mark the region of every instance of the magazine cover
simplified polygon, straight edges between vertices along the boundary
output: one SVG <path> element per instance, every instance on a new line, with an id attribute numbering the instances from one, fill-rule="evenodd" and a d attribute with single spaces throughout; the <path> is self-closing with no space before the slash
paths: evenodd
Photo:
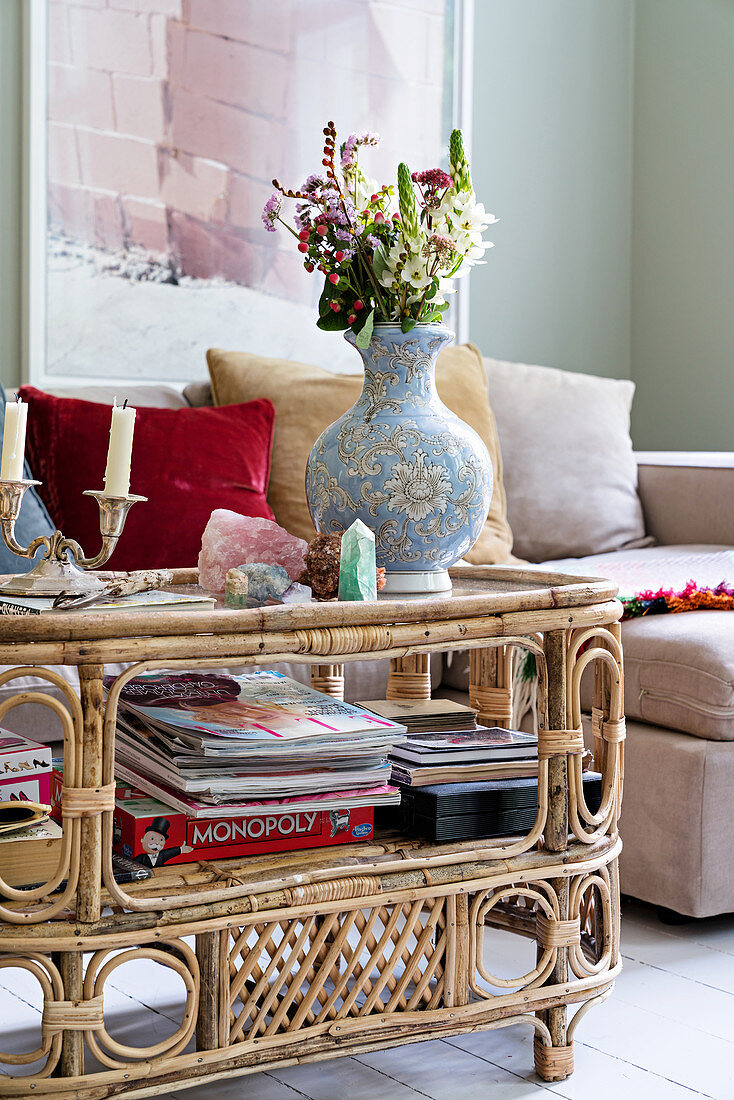
<path id="1" fill-rule="evenodd" d="M 155 672 L 136 677 L 122 689 L 120 703 L 156 726 L 161 725 L 171 730 L 215 734 L 229 738 L 270 741 L 332 736 L 377 728 L 395 734 L 395 740 L 401 740 L 405 728 L 356 706 L 335 699 L 273 671 L 255 671 L 236 676 L 218 671 L 212 673 L 193 671 L 182 673 Z M 115 680 L 111 676 L 104 681 L 108 689 Z"/>
<path id="2" fill-rule="evenodd" d="M 453 750 L 489 750 L 502 747 L 530 747 L 537 746 L 537 735 L 495 727 L 485 727 L 475 731 L 458 733 L 411 733 L 404 744 L 404 748 L 436 751 Z"/>

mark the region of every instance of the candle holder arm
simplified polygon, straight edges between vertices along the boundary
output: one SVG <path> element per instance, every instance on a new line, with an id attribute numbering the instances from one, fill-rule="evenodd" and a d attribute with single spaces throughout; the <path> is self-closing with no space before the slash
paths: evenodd
<path id="1" fill-rule="evenodd" d="M 102 491 L 87 491 L 84 495 L 95 497 L 98 503 L 102 546 L 96 556 L 86 557 L 82 548 L 76 540 L 67 538 L 57 529 L 53 535 L 40 535 L 25 548 L 15 539 L 15 523 L 19 514 L 23 496 L 29 487 L 40 482 L 24 479 L 14 481 L 0 479 L 0 532 L 6 545 L 19 557 L 32 558 L 41 547 L 44 551 L 43 557 L 30 573 L 13 577 L 0 587 L 4 593 L 20 595 L 57 595 L 63 592 L 85 594 L 103 587 L 104 582 L 90 571 L 106 563 L 113 552 L 124 527 L 128 511 L 133 504 L 148 499 L 142 496 L 109 497 Z"/>

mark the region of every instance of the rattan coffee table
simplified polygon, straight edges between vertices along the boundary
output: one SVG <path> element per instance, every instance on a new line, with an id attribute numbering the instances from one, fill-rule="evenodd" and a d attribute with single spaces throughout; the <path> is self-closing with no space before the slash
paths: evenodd
<path id="1" fill-rule="evenodd" d="M 20 693 L 0 706 L 0 724 L 10 708 L 30 700 L 45 704 L 63 725 L 65 742 L 64 841 L 58 871 L 47 884 L 28 893 L 1 886 L 0 966 L 25 968 L 40 984 L 44 1001 L 41 1046 L 23 1055 L 0 1054 L 4 1068 L 42 1064 L 29 1075 L 2 1078 L 2 1097 L 29 1096 L 90 1100 L 117 1095 L 150 1096 L 217 1078 L 521 1022 L 535 1028 L 535 1069 L 548 1082 L 572 1073 L 574 1033 L 586 1010 L 609 995 L 619 968 L 618 825 L 623 769 L 622 657 L 615 586 L 609 582 L 506 568 L 453 569 L 454 592 L 451 598 L 267 607 L 262 609 L 128 613 L 65 613 L 0 621 L 0 664 L 16 666 L 0 675 L 0 684 L 34 672 L 59 688 L 65 703 L 37 692 Z M 539 792 L 536 823 L 525 837 L 435 845 L 388 834 L 363 844 L 201 864 L 163 866 L 150 880 L 122 887 L 113 881 L 111 858 L 115 723 L 119 691 L 130 678 L 148 669 L 299 662 L 312 664 L 312 683 L 335 696 L 343 689 L 343 662 L 364 658 L 391 658 L 390 698 L 430 698 L 429 653 L 469 648 L 471 655 L 471 697 L 484 723 L 506 725 L 511 718 L 510 655 L 513 645 L 535 653 L 540 687 Z M 107 1034 L 103 1002 L 105 981 L 124 962 L 144 957 L 179 974 L 188 994 L 180 1027 L 171 1037 L 148 1048 L 127 1047 Z M 495 976 L 483 952 L 484 927 L 494 926 L 537 941 L 537 963 L 528 973 L 508 979 Z M 594 666 L 593 736 L 596 765 L 603 774 L 601 807 L 591 814 L 582 791 L 580 677 L 589 664 Z M 102 681 L 104 665 L 131 662 L 103 703 Z M 44 665 L 78 665 L 80 696 Z M 7 1005 L 0 1012 L 0 1031 L 13 1015 Z M 191 583 L 196 577 L 180 571 L 177 583 Z"/>

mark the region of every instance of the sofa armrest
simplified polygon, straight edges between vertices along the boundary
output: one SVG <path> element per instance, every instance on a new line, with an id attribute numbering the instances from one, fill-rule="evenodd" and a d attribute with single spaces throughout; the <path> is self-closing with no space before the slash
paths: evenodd
<path id="1" fill-rule="evenodd" d="M 645 517 L 646 531 L 662 545 L 701 544 L 734 546 L 734 453 L 708 452 L 637 452 L 639 492 Z"/>

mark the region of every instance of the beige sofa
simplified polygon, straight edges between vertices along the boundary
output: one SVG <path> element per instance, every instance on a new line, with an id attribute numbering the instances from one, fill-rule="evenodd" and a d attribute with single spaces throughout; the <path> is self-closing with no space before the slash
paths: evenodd
<path id="1" fill-rule="evenodd" d="M 622 888 L 625 893 L 686 915 L 700 917 L 734 910 L 734 869 L 729 855 L 734 848 L 734 813 L 731 808 L 734 785 L 734 614 L 723 612 L 700 612 L 633 620 L 623 626 L 626 669 L 625 703 L 628 723 L 622 832 L 625 846 L 622 861 Z M 687 553 L 693 547 L 734 548 L 734 456 L 638 454 L 639 489 L 647 534 L 672 552 Z M 348 665 L 347 692 L 349 698 L 374 698 L 384 687 L 387 671 L 383 663 Z M 45 708 L 26 706 L 10 713 L 5 723 L 41 741 L 56 738 Z M 139 385 L 115 393 L 139 405 L 175 407 L 185 404 L 184 396 L 171 387 Z M 437 656 L 432 665 L 434 687 L 453 692 L 467 688 L 468 661 L 459 656 L 449 664 Z M 106 387 L 53 388 L 56 394 L 109 402 L 114 394 Z M 206 383 L 187 389 L 192 404 L 206 403 L 209 395 Z M 0 696 L 19 689 L 17 684 L 0 689 Z M 304 676 L 304 666 L 293 666 L 291 673 Z M 502 422 L 497 420 L 502 444 Z"/>

